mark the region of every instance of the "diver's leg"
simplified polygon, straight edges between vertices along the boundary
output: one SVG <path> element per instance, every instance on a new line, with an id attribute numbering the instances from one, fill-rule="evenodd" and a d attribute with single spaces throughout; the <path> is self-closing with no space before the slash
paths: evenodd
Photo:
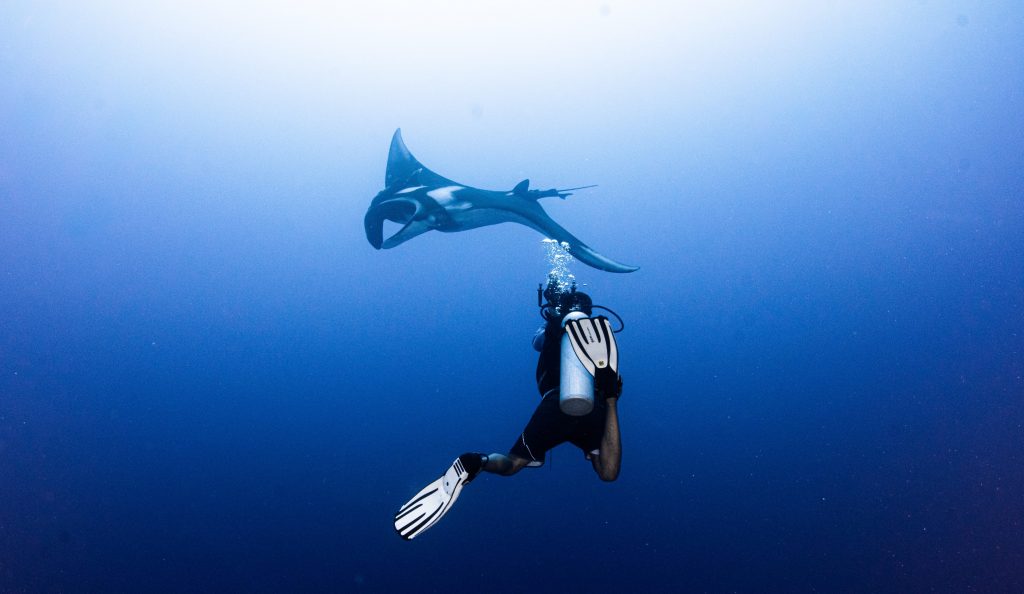
<path id="1" fill-rule="evenodd" d="M 510 476 L 515 474 L 523 468 L 529 465 L 530 461 L 513 453 L 506 455 L 495 453 L 488 455 L 480 453 L 468 452 L 459 456 L 458 460 L 468 475 L 467 482 L 471 481 L 483 471 L 504 476 Z"/>
<path id="2" fill-rule="evenodd" d="M 558 398 L 557 391 L 552 391 L 539 404 L 527 426 L 507 454 L 494 453 L 487 455 L 469 452 L 459 457 L 470 476 L 471 481 L 479 472 L 483 471 L 504 476 L 511 476 L 528 466 L 543 466 L 546 451 L 564 441 L 560 425 L 563 416 L 558 407 Z"/>
<path id="3" fill-rule="evenodd" d="M 508 456 L 497 453 L 493 453 L 487 456 L 487 460 L 483 467 L 484 471 L 505 476 L 512 476 L 528 465 L 529 460 L 514 455 Z"/>

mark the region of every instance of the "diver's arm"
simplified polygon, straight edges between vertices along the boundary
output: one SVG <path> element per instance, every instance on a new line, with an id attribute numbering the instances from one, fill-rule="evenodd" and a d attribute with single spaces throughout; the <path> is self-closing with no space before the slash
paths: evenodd
<path id="1" fill-rule="evenodd" d="M 534 350 L 538 352 L 542 352 L 545 342 L 549 324 L 545 321 L 536 331 L 533 338 L 532 343 Z"/>
<path id="2" fill-rule="evenodd" d="M 602 480 L 609 482 L 616 480 L 620 470 L 621 460 L 621 447 L 619 426 L 617 412 L 617 397 L 613 398 L 607 398 L 607 409 L 605 427 L 599 454 L 591 458 L 592 464 L 595 471 Z"/>

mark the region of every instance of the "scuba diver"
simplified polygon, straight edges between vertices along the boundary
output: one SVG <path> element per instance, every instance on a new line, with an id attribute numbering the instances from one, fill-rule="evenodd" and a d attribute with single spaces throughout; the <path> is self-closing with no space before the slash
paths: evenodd
<path id="1" fill-rule="evenodd" d="M 418 493 L 397 512 L 394 519 L 395 529 L 402 538 L 411 540 L 434 525 L 449 511 L 464 487 L 483 471 L 509 477 L 526 467 L 539 467 L 544 464 L 546 452 L 567 441 L 580 448 L 600 479 L 608 482 L 616 480 L 620 470 L 621 450 L 617 405 L 623 384 L 618 373 L 618 353 L 614 333 L 622 330 L 622 319 L 610 309 L 593 303 L 588 294 L 578 290 L 573 282 L 568 289 L 551 274 L 546 289 L 538 288 L 538 305 L 544 322 L 534 335 L 533 346 L 540 353 L 535 377 L 541 400 L 527 425 L 507 454 L 467 452 L 458 457 L 443 475 Z M 606 316 L 591 317 L 594 308 L 606 310 L 617 318 L 620 328 L 614 331 Z"/>

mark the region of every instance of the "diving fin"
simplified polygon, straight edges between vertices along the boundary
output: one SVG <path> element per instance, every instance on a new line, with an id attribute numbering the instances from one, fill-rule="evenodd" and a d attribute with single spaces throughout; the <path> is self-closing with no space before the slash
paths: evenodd
<path id="1" fill-rule="evenodd" d="M 394 518 L 394 526 L 397 533 L 405 540 L 411 540 L 437 523 L 452 507 L 463 489 L 480 471 L 479 457 L 473 461 L 476 468 L 467 468 L 466 454 L 456 459 L 444 474 L 424 488 L 398 510 Z"/>
<path id="2" fill-rule="evenodd" d="M 597 376 L 600 370 L 607 368 L 618 374 L 618 355 L 616 342 L 608 318 L 604 316 L 598 316 L 594 318 L 583 318 L 569 321 L 565 326 L 565 330 L 569 338 L 575 353 L 581 362 L 591 375 Z"/>

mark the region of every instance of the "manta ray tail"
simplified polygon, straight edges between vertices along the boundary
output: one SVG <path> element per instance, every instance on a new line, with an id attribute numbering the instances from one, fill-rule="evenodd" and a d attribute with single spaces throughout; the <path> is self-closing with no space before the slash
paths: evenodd
<path id="1" fill-rule="evenodd" d="M 596 184 L 563 189 L 533 190 L 528 190 L 529 181 L 528 179 L 521 182 L 513 189 L 513 193 L 525 198 L 539 199 L 549 197 L 556 197 L 564 199 L 572 195 L 572 191 L 597 187 Z"/>

